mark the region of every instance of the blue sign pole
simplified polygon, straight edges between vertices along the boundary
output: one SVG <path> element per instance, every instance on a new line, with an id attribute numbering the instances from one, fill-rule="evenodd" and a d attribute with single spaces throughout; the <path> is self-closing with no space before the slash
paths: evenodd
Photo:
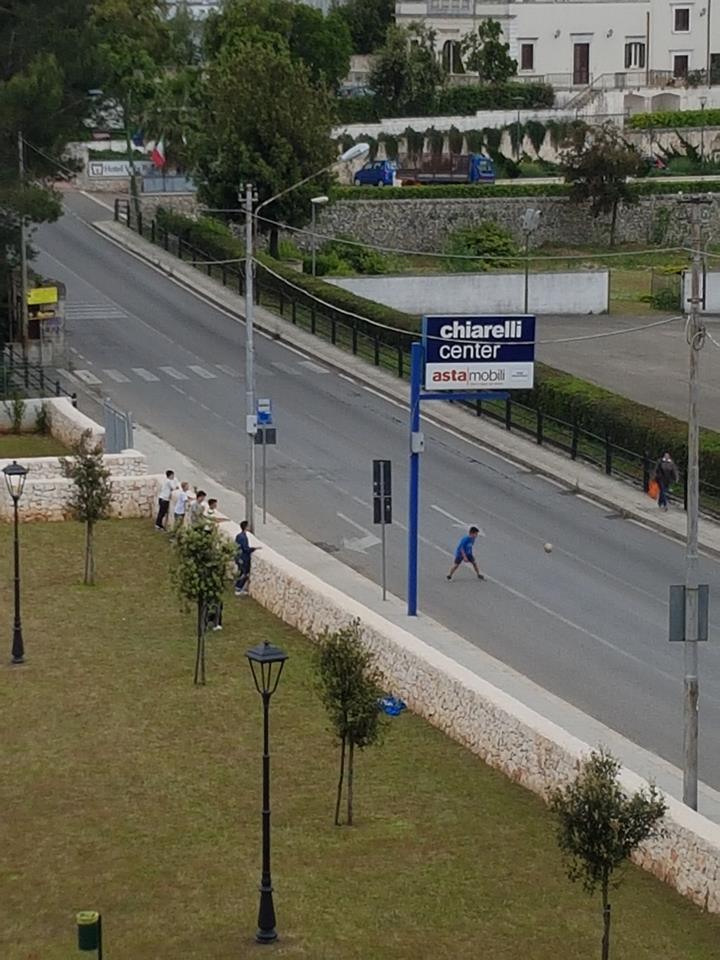
<path id="1" fill-rule="evenodd" d="M 410 455 L 409 488 L 408 551 L 408 569 L 407 612 L 409 616 L 417 616 L 418 584 L 419 497 L 420 463 L 420 451 L 422 444 L 420 434 L 420 399 L 424 362 L 424 346 L 416 341 L 411 347 L 410 410 Z"/>

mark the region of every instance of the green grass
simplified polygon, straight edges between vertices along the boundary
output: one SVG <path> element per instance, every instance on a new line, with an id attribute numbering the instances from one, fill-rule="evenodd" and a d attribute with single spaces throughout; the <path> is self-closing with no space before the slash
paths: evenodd
<path id="1" fill-rule="evenodd" d="M 280 939 L 273 956 L 319 960 L 455 960 L 489 955 L 496 960 L 566 960 L 599 956 L 599 905 L 566 879 L 555 844 L 552 819 L 539 799 L 510 782 L 418 718 L 407 713 L 389 722 L 384 744 L 358 757 L 355 828 L 331 825 L 337 756 L 314 690 L 311 644 L 251 602 L 227 598 L 225 630 L 208 638 L 208 686 L 193 688 L 193 618 L 181 611 L 166 582 L 171 549 L 146 521 L 102 523 L 98 533 L 98 586 L 81 587 L 82 529 L 78 523 L 22 526 L 26 666 L 0 665 L 3 726 L 0 777 L 2 836 L 0 955 L 5 960 L 63 960 L 76 955 L 74 914 L 90 907 L 103 912 L 106 954 L 123 960 L 220 960 L 253 957 L 260 850 L 260 701 L 251 683 L 244 651 L 263 637 L 281 644 L 291 654 L 272 709 L 274 878 Z M 616 894 L 613 960 L 708 960 L 718 956 L 720 918 L 706 915 L 668 887 L 632 867 Z M 11 530 L 0 528 L 0 551 L 9 556 Z"/>
<path id="2" fill-rule="evenodd" d="M 7 458 L 21 458 L 69 456 L 71 452 L 58 440 L 51 436 L 34 433 L 25 433 L 19 434 L 5 433 L 0 435 L 0 459 Z"/>

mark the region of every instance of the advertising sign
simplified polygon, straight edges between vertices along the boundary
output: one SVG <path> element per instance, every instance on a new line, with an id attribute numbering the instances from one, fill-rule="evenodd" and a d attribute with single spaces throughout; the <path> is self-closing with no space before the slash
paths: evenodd
<path id="1" fill-rule="evenodd" d="M 435 391 L 528 389 L 533 387 L 534 375 L 535 317 L 527 315 L 434 315 L 423 317 L 423 343 L 425 351 L 425 388 Z"/>
<path id="2" fill-rule="evenodd" d="M 122 178 L 129 177 L 132 171 L 127 160 L 89 160 L 87 166 L 87 171 L 90 178 Z M 149 161 L 137 160 L 134 165 L 136 174 L 141 175 L 146 172 L 150 172 L 153 168 L 153 164 Z"/>

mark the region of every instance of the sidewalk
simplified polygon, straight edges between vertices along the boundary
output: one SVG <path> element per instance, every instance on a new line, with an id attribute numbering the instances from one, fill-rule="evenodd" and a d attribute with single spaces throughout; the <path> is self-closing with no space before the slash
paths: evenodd
<path id="1" fill-rule="evenodd" d="M 653 501 L 641 491 L 582 463 L 572 460 L 446 402 L 436 401 L 425 403 L 423 420 L 451 429 L 469 439 L 606 506 L 615 513 L 637 521 L 674 539 L 684 540 L 686 527 L 685 513 L 675 508 L 663 514 Z M 309 356 L 368 386 L 407 409 L 409 385 L 385 370 L 377 368 L 298 327 L 256 304 L 254 318 L 257 331 L 292 345 Z M 113 220 L 92 224 L 97 232 L 149 263 L 177 282 L 240 320 L 244 318 L 244 299 Z M 701 518 L 699 530 L 700 547 L 710 554 L 720 557 L 720 525 Z"/>

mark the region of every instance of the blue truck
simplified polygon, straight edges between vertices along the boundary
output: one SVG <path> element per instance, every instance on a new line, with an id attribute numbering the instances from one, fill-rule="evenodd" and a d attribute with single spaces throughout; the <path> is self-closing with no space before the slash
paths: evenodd
<path id="1" fill-rule="evenodd" d="M 495 183 L 495 169 L 492 159 L 484 155 L 475 153 L 464 155 L 457 154 L 443 155 L 428 154 L 410 158 L 405 158 L 397 163 L 389 160 L 377 160 L 369 163 L 355 174 L 354 181 L 355 186 L 379 186 L 440 184 L 463 183 Z"/>

